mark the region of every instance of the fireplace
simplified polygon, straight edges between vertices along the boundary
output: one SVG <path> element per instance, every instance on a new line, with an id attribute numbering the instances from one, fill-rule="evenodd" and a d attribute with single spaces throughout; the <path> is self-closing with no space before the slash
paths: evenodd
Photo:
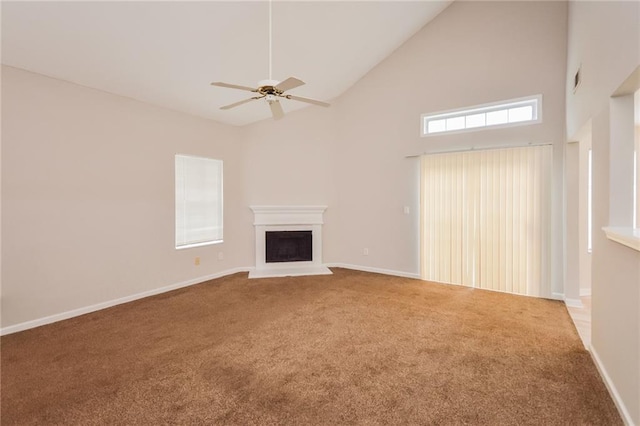
<path id="1" fill-rule="evenodd" d="M 312 252 L 312 230 L 307 231 L 267 231 L 265 235 L 266 250 L 265 259 L 265 263 L 313 261 Z"/>
<path id="2" fill-rule="evenodd" d="M 255 278 L 283 276 L 331 274 L 330 270 L 322 264 L 322 236 L 323 214 L 327 206 L 250 206 L 254 213 L 254 219 L 256 250 L 256 265 L 254 270 L 249 273 L 249 278 Z"/>

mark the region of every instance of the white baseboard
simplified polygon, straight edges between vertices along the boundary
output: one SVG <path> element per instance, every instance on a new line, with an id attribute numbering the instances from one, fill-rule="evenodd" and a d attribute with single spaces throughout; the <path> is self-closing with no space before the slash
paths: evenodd
<path id="1" fill-rule="evenodd" d="M 411 273 L 402 271 L 398 271 L 385 269 L 370 267 L 358 265 L 338 263 L 328 263 L 324 266 L 331 267 L 336 267 L 355 270 L 367 272 L 377 273 L 387 275 L 416 279 L 420 279 L 420 274 Z"/>
<path id="2" fill-rule="evenodd" d="M 593 345 L 590 345 L 589 351 L 594 362 L 619 412 L 624 422 L 628 426 L 634 426 L 635 424 L 630 414 L 620 396 L 614 384 L 601 361 Z"/>
<path id="3" fill-rule="evenodd" d="M 589 288 L 587 289 L 580 289 L 580 297 L 587 297 L 591 296 L 591 289 Z"/>
<path id="4" fill-rule="evenodd" d="M 6 335 L 30 329 L 86 314 L 104 309 L 121 304 L 167 292 L 207 281 L 240 272 L 251 272 L 256 268 L 252 267 L 239 267 L 200 277 L 155 289 L 88 306 L 17 324 L 0 328 L 0 336 Z M 383 269 L 336 263 L 325 265 L 345 268 L 410 278 L 419 278 L 419 274 L 412 274 L 404 272 Z"/>
<path id="5" fill-rule="evenodd" d="M 578 308 L 580 308 L 585 307 L 580 299 L 565 298 L 564 301 L 566 306 Z"/>
<path id="6" fill-rule="evenodd" d="M 560 300 L 564 301 L 565 300 L 564 293 L 559 293 L 553 292 L 551 296 L 552 299 L 556 300 Z"/>
<path id="7" fill-rule="evenodd" d="M 139 299 L 167 292 L 207 281 L 240 272 L 247 272 L 254 269 L 251 267 L 239 267 L 177 283 L 163 287 L 104 302 L 89 306 L 80 308 L 25 322 L 6 327 L 0 328 L 0 336 L 14 333 L 75 317 Z"/>

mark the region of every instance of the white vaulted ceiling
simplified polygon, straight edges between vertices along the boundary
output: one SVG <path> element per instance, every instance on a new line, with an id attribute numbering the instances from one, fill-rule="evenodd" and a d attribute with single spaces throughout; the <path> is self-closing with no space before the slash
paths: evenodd
<path id="1" fill-rule="evenodd" d="M 2 63 L 8 65 L 172 109 L 234 125 L 242 125 L 270 117 L 269 109 L 261 100 L 222 112 L 218 107 L 250 97 L 251 93 L 209 86 L 213 80 L 255 87 L 258 81 L 268 78 L 269 15 L 267 1 L 196 2 L 11 2 L 2 1 Z M 280 81 L 292 75 L 308 83 L 290 92 L 295 95 L 329 101 L 341 94 L 451 3 L 447 1 L 377 2 L 361 1 L 273 2 L 273 78 Z M 285 111 L 314 106 L 282 100 Z"/>

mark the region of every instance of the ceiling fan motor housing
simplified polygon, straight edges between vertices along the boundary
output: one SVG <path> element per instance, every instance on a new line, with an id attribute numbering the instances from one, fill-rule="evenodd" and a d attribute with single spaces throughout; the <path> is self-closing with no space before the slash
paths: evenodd
<path id="1" fill-rule="evenodd" d="M 271 95 L 281 95 L 283 92 L 276 87 L 280 82 L 276 80 L 262 80 L 258 82 L 258 88 L 257 90 L 260 94 L 268 96 Z M 275 98 L 271 99 L 266 100 L 269 101 L 275 100 Z"/>
<path id="2" fill-rule="evenodd" d="M 273 87 L 277 86 L 280 82 L 276 80 L 265 79 L 267 80 L 262 80 L 258 82 L 258 87 Z"/>

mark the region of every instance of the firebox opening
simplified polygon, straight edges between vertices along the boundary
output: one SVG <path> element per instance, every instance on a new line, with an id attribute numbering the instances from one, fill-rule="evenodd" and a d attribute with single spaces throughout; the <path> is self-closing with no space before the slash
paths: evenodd
<path id="1" fill-rule="evenodd" d="M 284 262 L 291 262 L 312 261 L 312 231 L 265 231 L 266 247 L 265 263 Z"/>

